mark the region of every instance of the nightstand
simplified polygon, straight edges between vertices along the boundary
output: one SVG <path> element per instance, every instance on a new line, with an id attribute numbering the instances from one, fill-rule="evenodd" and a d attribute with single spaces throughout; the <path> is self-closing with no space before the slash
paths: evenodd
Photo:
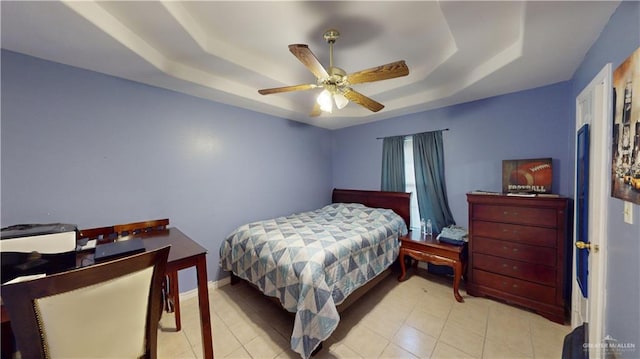
<path id="1" fill-rule="evenodd" d="M 405 256 L 408 256 L 416 260 L 431 263 L 435 265 L 445 265 L 451 267 L 454 272 L 453 290 L 454 296 L 458 302 L 465 302 L 459 292 L 459 286 L 466 264 L 466 244 L 462 246 L 458 246 L 441 242 L 436 239 L 437 233 L 430 236 L 422 237 L 419 232 L 410 231 L 407 235 L 399 238 L 401 246 L 399 253 L 399 260 L 401 267 L 401 274 L 398 280 L 402 281 L 406 279 Z"/>

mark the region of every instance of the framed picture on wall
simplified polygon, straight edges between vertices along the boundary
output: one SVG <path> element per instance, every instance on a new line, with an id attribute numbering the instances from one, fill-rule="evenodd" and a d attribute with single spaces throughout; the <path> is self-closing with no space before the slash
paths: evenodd
<path id="1" fill-rule="evenodd" d="M 503 193 L 552 193 L 552 158 L 538 158 L 534 159 L 502 160 L 502 177 Z"/>
<path id="2" fill-rule="evenodd" d="M 614 116 L 612 134 L 612 161 L 611 196 L 640 205 L 640 47 L 630 55 L 613 73 Z"/>

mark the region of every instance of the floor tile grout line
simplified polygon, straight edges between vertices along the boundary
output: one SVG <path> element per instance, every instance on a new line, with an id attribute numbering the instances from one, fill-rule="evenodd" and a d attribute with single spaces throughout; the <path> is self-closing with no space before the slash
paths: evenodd
<path id="1" fill-rule="evenodd" d="M 181 331 L 182 333 L 186 339 L 189 344 L 189 347 L 194 358 L 198 358 L 197 353 L 196 353 L 194 348 L 194 344 L 190 339 L 188 334 L 182 330 Z"/>
<path id="2" fill-rule="evenodd" d="M 481 336 L 483 338 L 482 342 L 481 359 L 484 352 L 485 343 L 486 337 L 486 327 L 485 329 L 485 334 Z M 444 325 L 446 325 L 450 318 L 452 310 L 453 310 L 453 306 L 452 306 L 449 312 L 446 320 Z M 454 348 L 472 357 L 474 357 L 474 355 L 467 352 L 459 348 Z M 441 331 L 437 341 L 437 343 L 440 342 L 440 338 L 442 335 L 443 330 L 444 332 L 444 326 L 442 331 Z M 453 346 L 443 341 L 442 343 L 446 344 L 452 347 L 454 347 Z M 487 317 L 487 321 L 488 323 L 488 319 Z M 435 351 L 435 346 L 434 349 Z"/>
<path id="3" fill-rule="evenodd" d="M 532 318 L 530 315 L 528 319 L 529 329 L 529 339 L 533 358 L 536 358 L 536 348 L 533 342 L 533 329 Z"/>
<path id="4" fill-rule="evenodd" d="M 480 359 L 484 359 L 485 357 L 485 353 L 487 346 L 488 337 L 489 329 L 489 324 L 491 313 L 491 307 L 490 305 L 487 309 L 485 327 L 484 333 L 483 348 Z"/>

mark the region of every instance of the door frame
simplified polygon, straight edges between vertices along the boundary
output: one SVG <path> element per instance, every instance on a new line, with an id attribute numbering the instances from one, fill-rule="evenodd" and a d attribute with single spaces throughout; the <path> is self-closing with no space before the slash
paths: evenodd
<path id="1" fill-rule="evenodd" d="M 608 219 L 606 206 L 611 189 L 610 178 L 611 174 L 610 170 L 612 137 L 613 109 L 612 96 L 612 64 L 608 63 L 602 69 L 580 93 L 576 98 L 576 108 L 575 135 L 584 123 L 590 123 L 590 140 L 589 197 L 588 201 L 589 239 L 592 246 L 597 246 L 598 250 L 591 250 L 589 256 L 588 299 L 583 298 L 576 280 L 576 246 L 572 245 L 573 256 L 572 267 L 572 299 L 571 324 L 572 328 L 582 325 L 580 309 L 586 304 L 586 320 L 588 324 L 588 337 L 585 338 L 589 349 L 589 358 L 602 358 L 604 353 L 601 348 L 604 337 L 604 330 L 606 299 L 607 237 Z M 582 122 L 580 104 L 582 99 L 591 94 L 601 100 L 601 106 L 597 107 L 595 100 L 592 106 L 593 117 Z M 573 245 L 576 240 L 575 219 Z M 574 180 L 576 173 L 577 166 L 574 166 Z M 576 151 L 578 147 L 574 146 L 574 160 Z M 576 206 L 574 206 L 574 219 L 576 212 Z M 574 184 L 574 195 L 576 189 Z"/>

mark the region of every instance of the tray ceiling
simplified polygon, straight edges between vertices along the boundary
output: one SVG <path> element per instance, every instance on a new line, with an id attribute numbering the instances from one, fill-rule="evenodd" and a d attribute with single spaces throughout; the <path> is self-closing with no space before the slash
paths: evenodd
<path id="1" fill-rule="evenodd" d="M 2 48 L 183 93 L 255 111 L 331 129 L 341 128 L 569 80 L 587 51 L 597 38 L 619 2 L 570 1 L 566 2 L 512 1 L 391 1 L 387 2 L 345 1 L 75 1 L 1 1 Z M 295 43 L 307 44 L 325 67 L 329 66 L 329 49 L 321 34 L 328 28 L 336 28 L 342 33 L 334 47 L 334 63 L 349 73 L 404 59 L 411 70 L 408 76 L 384 81 L 354 85 L 354 89 L 384 104 L 383 110 L 375 114 L 355 104 L 314 118 L 309 113 L 320 89 L 262 96 L 257 89 L 316 82 L 315 77 L 288 50 L 287 45 Z"/>

